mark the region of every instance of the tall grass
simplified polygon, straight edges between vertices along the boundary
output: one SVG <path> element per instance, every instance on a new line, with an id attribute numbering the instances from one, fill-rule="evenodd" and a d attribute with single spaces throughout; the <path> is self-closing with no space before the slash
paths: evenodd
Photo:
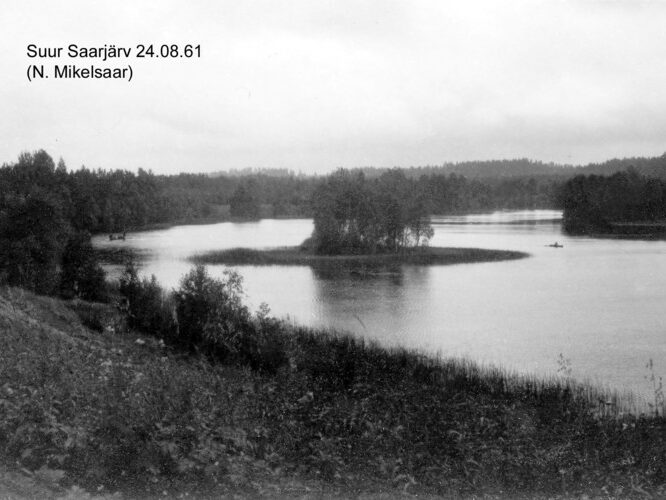
<path id="1" fill-rule="evenodd" d="M 266 309 L 247 317 L 252 329 L 235 331 L 238 336 L 265 340 L 249 343 L 248 356 L 217 356 L 207 349 L 193 350 L 145 331 L 138 344 L 136 330 L 89 332 L 66 307 L 58 308 L 58 302 L 29 295 L 21 301 L 8 296 L 0 297 L 0 326 L 4 349 L 0 350 L 0 439 L 6 458 L 32 470 L 47 468 L 65 473 L 61 484 L 158 495 L 163 491 L 208 495 L 283 496 L 325 491 L 345 497 L 368 491 L 393 496 L 406 492 L 422 495 L 526 497 L 571 497 L 583 494 L 607 497 L 639 496 L 642 490 L 656 497 L 666 494 L 666 422 L 662 416 L 631 415 L 615 409 L 621 404 L 605 405 L 616 397 L 565 376 L 542 378 L 516 375 L 498 368 L 478 365 L 468 360 L 433 357 L 399 348 L 390 349 L 350 336 L 301 327 L 272 318 Z M 51 325 L 64 322 L 75 335 L 67 335 Z M 39 312 L 39 326 L 30 318 Z"/>

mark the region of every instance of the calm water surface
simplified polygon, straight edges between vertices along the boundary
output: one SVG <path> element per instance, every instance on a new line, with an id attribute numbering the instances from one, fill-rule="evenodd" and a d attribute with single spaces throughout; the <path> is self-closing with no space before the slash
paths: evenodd
<path id="1" fill-rule="evenodd" d="M 645 364 L 653 358 L 657 375 L 666 375 L 666 241 L 637 241 L 565 236 L 560 230 L 560 211 L 526 211 L 434 218 L 433 246 L 473 247 L 528 251 L 531 257 L 515 261 L 428 267 L 404 267 L 367 276 L 317 271 L 306 267 L 263 267 L 241 266 L 236 269 L 243 275 L 248 304 L 255 310 L 263 301 L 269 304 L 274 315 L 291 318 L 297 323 L 345 330 L 391 345 L 397 344 L 446 355 L 466 356 L 472 359 L 530 373 L 556 373 L 559 354 L 571 360 L 573 375 L 617 388 L 627 388 L 639 393 L 650 393 Z M 180 277 L 192 266 L 185 260 L 193 254 L 210 250 L 238 247 L 265 248 L 300 244 L 312 231 L 312 220 L 265 220 L 249 223 L 226 223 L 198 226 L 179 226 L 165 230 L 129 233 L 125 242 L 96 237 L 93 244 L 102 247 L 131 247 L 147 253 L 141 272 L 155 275 L 164 286 L 177 287 Z M 212 274 L 222 274 L 225 266 L 208 266 Z M 564 248 L 547 247 L 557 240 Z M 113 275 L 119 268 L 109 268 Z"/>

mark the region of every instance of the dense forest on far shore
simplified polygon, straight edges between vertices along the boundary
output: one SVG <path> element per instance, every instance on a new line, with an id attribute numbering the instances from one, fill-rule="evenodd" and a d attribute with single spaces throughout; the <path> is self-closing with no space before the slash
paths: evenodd
<path id="1" fill-rule="evenodd" d="M 5 210 L 18 199 L 39 193 L 46 195 L 75 229 L 96 233 L 138 229 L 157 225 L 227 220 L 231 218 L 290 217 L 313 217 L 312 199 L 316 188 L 322 183 L 323 177 L 299 175 L 279 169 L 273 174 L 268 170 L 249 171 L 241 175 L 212 176 L 201 174 L 158 175 L 140 168 L 137 173 L 124 170 L 94 170 L 82 167 L 77 170 L 68 169 L 62 159 L 56 163 L 47 152 L 42 150 L 32 153 L 21 153 L 17 162 L 0 166 L 0 210 Z M 503 162 L 497 162 L 497 176 L 472 179 L 459 174 L 425 170 L 415 177 L 413 169 L 399 169 L 410 182 L 416 181 L 431 213 L 444 213 L 500 209 L 549 208 L 559 207 L 558 195 L 563 179 L 560 175 L 508 176 L 502 174 Z M 364 175 L 370 180 L 381 176 L 384 170 L 372 169 Z"/>
<path id="2" fill-rule="evenodd" d="M 126 170 L 68 169 L 62 159 L 56 163 L 44 150 L 31 153 L 22 153 L 16 162 L 0 166 L 0 210 L 4 209 L 15 200 L 37 191 L 46 192 L 76 229 L 93 233 L 129 230 L 160 225 L 268 217 L 313 217 L 313 192 L 322 182 L 322 177 L 297 174 L 290 170 L 248 169 L 207 175 L 184 173 L 176 175 L 160 175 L 141 169 L 136 173 Z M 419 190 L 432 214 L 507 209 L 563 208 L 562 187 L 567 180 L 578 174 L 611 175 L 632 166 L 640 174 L 666 180 L 666 153 L 660 157 L 616 159 L 580 167 L 544 163 L 525 159 L 469 162 L 397 169 L 359 168 L 351 172 L 361 172 L 370 181 L 391 170 L 400 170 L 405 178 L 418 183 Z"/>
<path id="3" fill-rule="evenodd" d="M 641 175 L 638 170 L 631 168 L 625 171 L 608 176 L 591 175 L 587 176 L 576 176 L 565 183 L 563 190 L 564 225 L 566 231 L 573 233 L 643 234 L 663 233 L 666 229 L 666 181 Z"/>
<path id="4" fill-rule="evenodd" d="M 77 230 L 85 230 L 92 233 L 130 230 L 158 224 L 182 223 L 229 218 L 234 208 L 242 209 L 248 199 L 270 209 L 264 216 L 306 216 L 311 193 L 316 182 L 316 178 L 253 176 L 246 178 L 214 178 L 201 174 L 157 175 L 141 169 L 136 173 L 123 170 L 91 170 L 84 167 L 77 170 L 68 170 L 62 158 L 57 164 L 44 150 L 21 154 L 17 162 L 0 168 L 0 210 L 22 197 L 38 193 L 46 194 Z M 234 198 L 239 202 L 238 207 L 229 207 Z"/>

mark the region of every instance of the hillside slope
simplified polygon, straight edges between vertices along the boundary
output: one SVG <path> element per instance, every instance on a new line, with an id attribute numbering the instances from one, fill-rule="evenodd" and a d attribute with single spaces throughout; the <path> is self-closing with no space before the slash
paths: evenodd
<path id="1" fill-rule="evenodd" d="M 16 289 L 0 288 L 0 444 L 0 490 L 6 498 L 87 498 L 86 490 L 100 496 L 139 498 L 214 498 L 234 496 L 276 498 L 556 498 L 657 498 L 666 496 L 666 423 L 663 418 L 633 417 L 594 403 L 601 393 L 567 380 L 542 381 L 479 368 L 467 361 L 439 360 L 400 350 L 387 350 L 352 339 L 276 323 L 289 338 L 289 364 L 274 373 L 261 373 L 246 367 L 215 364 L 196 354 L 181 354 L 156 339 L 127 332 L 121 316 L 110 306 L 45 298 Z"/>

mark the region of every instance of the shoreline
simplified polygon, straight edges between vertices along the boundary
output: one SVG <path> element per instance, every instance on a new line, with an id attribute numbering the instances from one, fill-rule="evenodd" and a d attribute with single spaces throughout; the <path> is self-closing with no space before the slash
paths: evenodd
<path id="1" fill-rule="evenodd" d="M 214 216 L 212 217 L 193 219 L 186 219 L 169 222 L 153 223 L 143 225 L 134 227 L 134 226 L 129 227 L 126 232 L 129 233 L 160 230 L 168 229 L 177 226 L 188 225 L 203 225 L 224 223 L 229 222 L 233 223 L 246 222 L 257 222 L 263 219 L 237 218 L 226 216 Z M 100 231 L 92 233 L 93 236 L 105 235 L 118 233 L 123 231 L 115 230 L 113 231 Z M 284 217 L 288 219 L 292 217 Z"/>
<path id="2" fill-rule="evenodd" d="M 347 335 L 256 317 L 253 324 L 271 341 L 252 354 L 269 363 L 276 348 L 284 350 L 283 365 L 272 371 L 200 354 L 187 354 L 153 330 L 137 331 L 128 327 L 120 312 L 111 305 L 38 296 L 21 289 L 0 290 L 0 326 L 7 325 L 7 349 L 0 356 L 11 370 L 2 391 L 9 417 L 5 425 L 14 445 L 2 454 L 3 463 L 37 476 L 53 472 L 51 487 L 59 492 L 74 484 L 81 491 L 117 492 L 130 498 L 168 496 L 268 498 L 312 493 L 341 498 L 362 495 L 395 497 L 406 493 L 428 497 L 558 498 L 622 496 L 635 482 L 656 498 L 666 491 L 660 476 L 650 470 L 664 470 L 663 448 L 659 438 L 665 428 L 662 414 L 626 414 L 621 395 L 563 375 L 548 377 L 517 374 L 501 367 L 481 365 L 469 359 L 426 355 L 415 350 L 387 347 Z M 35 423 L 46 436 L 83 436 L 72 447 L 67 439 L 37 440 L 21 439 L 20 426 L 38 410 L 54 417 Z M 63 463 L 54 471 L 47 462 L 56 450 Z M 47 369 L 47 383 L 36 376 Z M 102 467 L 102 477 L 92 475 Z"/>
<path id="3" fill-rule="evenodd" d="M 203 264 L 250 265 L 258 266 L 269 265 L 284 265 L 311 266 L 333 264 L 344 266 L 368 265 L 373 266 L 398 265 L 446 265 L 511 260 L 515 260 L 528 257 L 528 253 L 508 250 L 494 250 L 474 248 L 428 247 L 397 254 L 388 253 L 380 254 L 346 255 L 319 255 L 298 246 L 261 250 L 246 248 L 234 248 L 226 250 L 213 251 L 195 255 L 189 258 L 191 262 Z"/>

